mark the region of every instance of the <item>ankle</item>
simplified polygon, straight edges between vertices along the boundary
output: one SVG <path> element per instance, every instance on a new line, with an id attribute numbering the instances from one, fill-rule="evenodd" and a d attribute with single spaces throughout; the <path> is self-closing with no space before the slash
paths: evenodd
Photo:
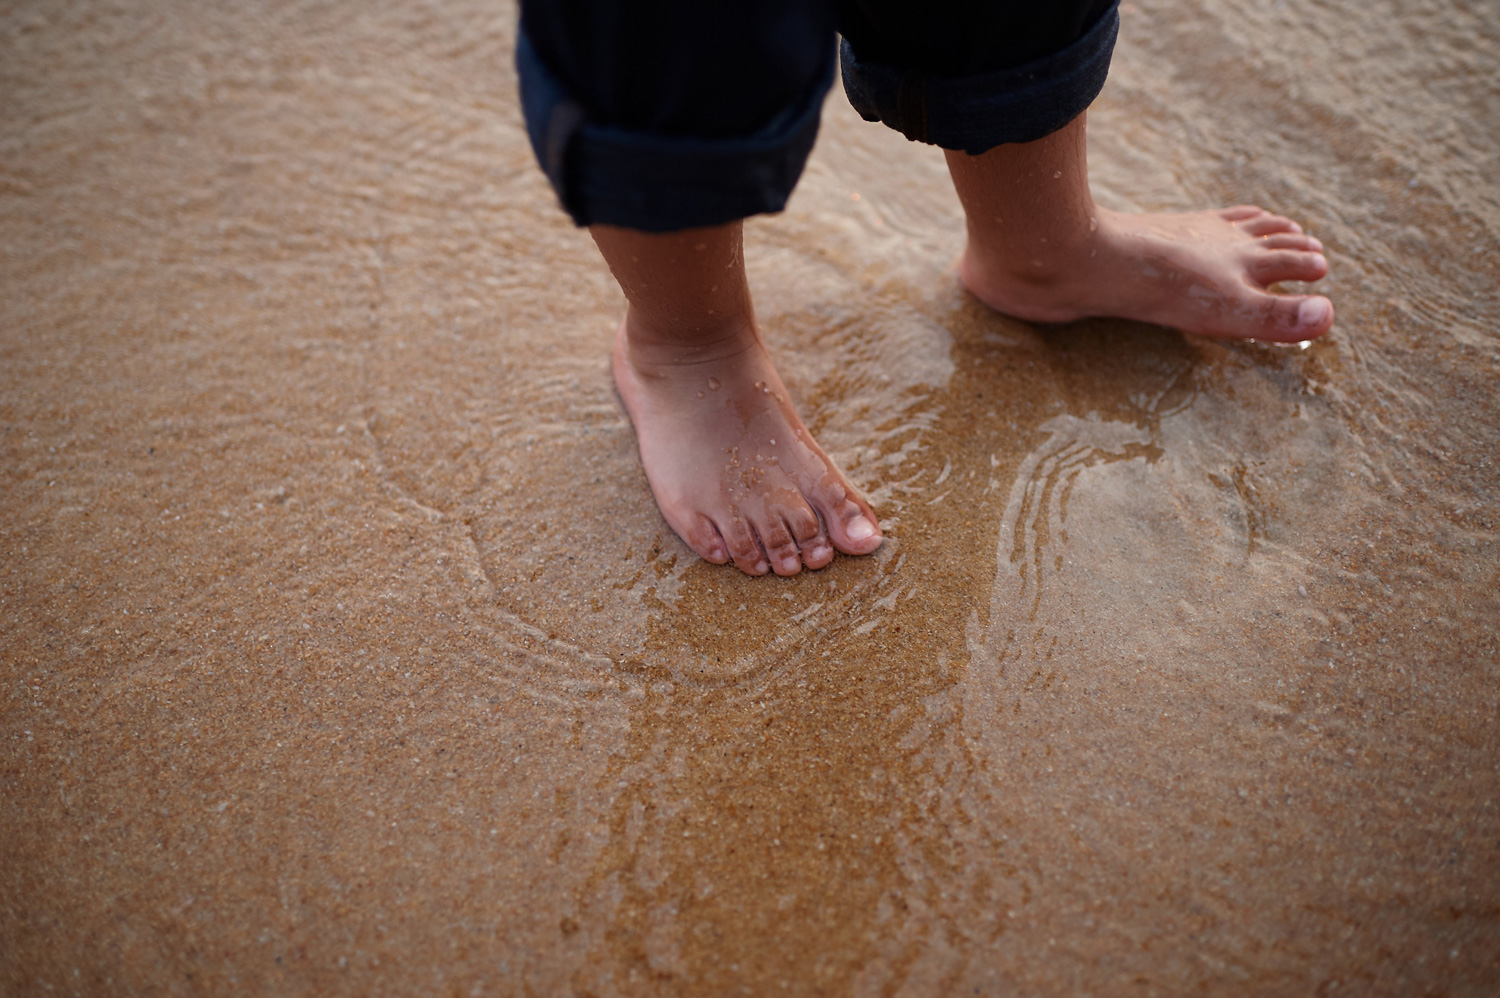
<path id="1" fill-rule="evenodd" d="M 979 279 L 985 283 L 1036 291 L 1044 291 L 1058 287 L 1076 277 L 1078 255 L 1061 247 L 1043 243 L 1018 249 L 1011 247 L 998 247 L 971 237 L 964 253 L 962 267 L 966 282 Z"/>
<path id="2" fill-rule="evenodd" d="M 658 369 L 663 367 L 708 364 L 725 361 L 760 345 L 759 333 L 752 315 L 738 315 L 727 317 L 708 316 L 665 322 L 650 322 L 631 307 L 627 312 L 622 328 L 623 347 L 630 362 L 638 368 Z"/>
<path id="3" fill-rule="evenodd" d="M 978 266 L 997 277 L 1031 285 L 1048 286 L 1075 276 L 1081 262 L 1094 257 L 1105 240 L 1097 211 L 1071 219 L 1060 218 L 1045 227 L 1007 229 L 999 225 L 987 227 L 969 224 L 967 256 Z"/>
<path id="4" fill-rule="evenodd" d="M 1085 302 L 1090 296 L 1090 284 L 1098 279 L 1096 264 L 1103 255 L 1099 250 L 1107 244 L 1094 232 L 1086 232 L 1082 238 L 1059 240 L 1052 235 L 1022 243 L 999 246 L 982 238 L 975 238 L 973 232 L 959 264 L 959 279 L 970 292 L 998 311 L 1030 321 L 1054 323 L 1072 321 L 1088 313 Z"/>

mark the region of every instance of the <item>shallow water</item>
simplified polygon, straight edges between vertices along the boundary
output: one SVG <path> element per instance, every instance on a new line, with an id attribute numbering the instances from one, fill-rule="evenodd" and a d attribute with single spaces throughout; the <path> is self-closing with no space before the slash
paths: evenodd
<path id="1" fill-rule="evenodd" d="M 1043 328 L 989 313 L 955 285 L 962 220 L 938 152 L 861 121 L 835 92 L 810 166 L 787 213 L 746 227 L 752 286 L 775 357 L 811 428 L 877 505 L 889 538 L 877 554 L 790 579 L 750 579 L 692 557 L 655 513 L 606 365 L 621 299 L 587 240 L 561 217 L 523 141 L 509 60 L 515 12 L 504 5 L 292 1 L 265 5 L 22 3 L 0 12 L 0 395 L 4 810 L 0 851 L 0 988 L 8 994 L 1492 994 L 1500 958 L 1496 379 L 1500 364 L 1500 36 L 1484 3 L 1129 2 L 1110 82 L 1089 117 L 1095 195 L 1110 208 L 1199 208 L 1251 200 L 1298 218 L 1329 247 L 1335 331 L 1306 347 L 1218 343 L 1119 320 Z"/>

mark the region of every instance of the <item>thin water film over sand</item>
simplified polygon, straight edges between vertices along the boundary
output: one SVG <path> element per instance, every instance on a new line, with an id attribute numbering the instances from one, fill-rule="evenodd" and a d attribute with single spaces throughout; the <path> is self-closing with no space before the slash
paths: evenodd
<path id="1" fill-rule="evenodd" d="M 991 313 L 956 285 L 963 219 L 938 151 L 861 121 L 835 92 L 813 160 L 787 213 L 747 224 L 747 254 L 764 330 L 808 425 L 879 509 L 888 539 L 875 555 L 788 578 L 749 578 L 694 558 L 655 512 L 607 367 L 620 296 L 588 240 L 557 209 L 522 135 L 510 60 L 515 10 L 478 3 L 117 3 L 13 3 L 0 16 L 0 371 L 3 834 L 0 838 L 0 989 L 7 994 L 881 995 L 1494 994 L 1500 957 L 1496 377 L 1500 372 L 1500 36 L 1485 4 L 1216 1 L 1190 9 L 1153 0 L 1126 3 L 1112 77 L 1089 118 L 1094 190 L 1113 209 L 1190 209 L 1255 201 L 1298 219 L 1328 247 L 1336 328 L 1305 347 L 1213 342 L 1125 321 L 1036 326 Z"/>

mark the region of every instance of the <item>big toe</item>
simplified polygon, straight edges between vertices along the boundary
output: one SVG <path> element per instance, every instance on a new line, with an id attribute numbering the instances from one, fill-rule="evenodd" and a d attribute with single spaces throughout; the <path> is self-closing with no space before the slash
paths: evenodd
<path id="1" fill-rule="evenodd" d="M 832 528 L 836 546 L 850 554 L 867 554 L 877 549 L 883 538 L 878 522 L 873 513 L 865 509 L 856 509 L 853 514 Z"/>
<path id="2" fill-rule="evenodd" d="M 878 548 L 882 540 L 882 533 L 873 511 L 849 489 L 841 483 L 829 483 L 820 489 L 815 501 L 820 508 L 833 544 L 838 550 L 851 555 L 866 555 Z"/>
<path id="3" fill-rule="evenodd" d="M 1322 335 L 1330 329 L 1334 320 L 1334 310 L 1331 302 L 1323 296 L 1299 296 L 1267 295 L 1266 318 L 1263 331 L 1253 338 L 1284 342 L 1295 342 L 1312 339 Z"/>

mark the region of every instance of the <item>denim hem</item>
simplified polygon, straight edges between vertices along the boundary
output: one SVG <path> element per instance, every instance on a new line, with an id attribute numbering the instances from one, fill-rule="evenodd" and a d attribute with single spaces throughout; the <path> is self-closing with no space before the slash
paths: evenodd
<path id="1" fill-rule="evenodd" d="M 533 150 L 565 209 L 576 225 L 609 224 L 650 232 L 664 232 L 721 224 L 757 214 L 782 211 L 801 173 L 817 134 L 822 102 L 832 84 L 835 58 L 830 45 L 826 71 L 802 99 L 751 136 L 711 139 L 636 131 L 592 122 L 534 50 L 523 30 L 518 37 L 516 57 L 524 114 Z"/>
<path id="2" fill-rule="evenodd" d="M 962 77 L 931 76 L 882 64 L 861 62 L 846 39 L 840 49 L 843 84 L 851 104 L 867 121 L 881 121 L 910 139 L 976 155 L 1001 144 L 1030 142 L 1057 131 L 1089 107 L 1104 85 L 1118 31 L 1119 21 L 1117 4 L 1102 15 L 1085 34 L 1064 50 L 1023 65 L 994 72 Z"/>

